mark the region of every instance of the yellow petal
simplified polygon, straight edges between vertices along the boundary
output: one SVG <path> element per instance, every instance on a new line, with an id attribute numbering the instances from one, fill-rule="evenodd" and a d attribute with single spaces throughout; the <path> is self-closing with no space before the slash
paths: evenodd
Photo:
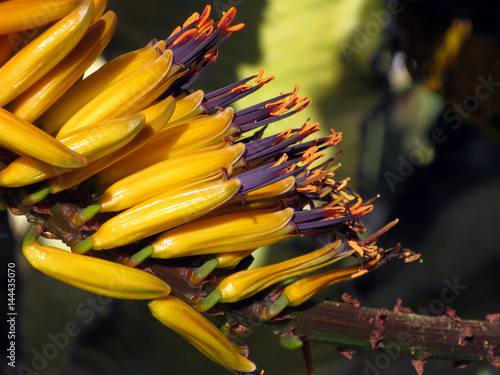
<path id="1" fill-rule="evenodd" d="M 8 61 L 0 68 L 0 82 L 2 82 L 2 89 L 0 92 L 0 106 L 4 106 L 27 89 L 61 61 L 78 43 L 84 35 L 88 28 L 93 14 L 94 7 L 92 1 L 85 0 L 74 10 L 68 15 L 59 21 L 32 41 Z"/>
<path id="2" fill-rule="evenodd" d="M 90 246 L 96 250 L 107 249 L 132 243 L 146 237 L 156 234 L 200 217 L 221 205 L 237 193 L 242 184 L 237 180 L 233 179 L 228 181 L 205 184 L 196 189 L 176 191 L 175 193 L 168 192 L 157 196 L 125 211 L 104 222 L 100 227 L 89 239 L 85 244 L 75 247 L 79 251 L 86 251 Z"/>
<path id="3" fill-rule="evenodd" d="M 165 42 L 160 42 L 154 45 L 151 43 L 141 49 L 127 53 L 112 60 L 104 65 L 80 82 L 76 84 L 71 88 L 41 116 L 38 123 L 40 127 L 50 134 L 54 134 L 79 110 L 99 94 L 133 72 L 158 58 L 164 50 Z"/>
<path id="4" fill-rule="evenodd" d="M 80 128 L 66 135 L 60 142 L 86 157 L 89 163 L 94 161 L 117 150 L 126 145 L 136 136 L 143 127 L 145 122 L 145 116 L 140 113 L 132 116 L 113 120 L 106 120 L 99 123 Z"/>
<path id="5" fill-rule="evenodd" d="M 195 111 L 199 109 L 204 96 L 204 91 L 199 90 L 185 97 L 177 98 L 176 109 L 169 122 L 169 127 L 172 126 L 177 125 L 188 120 L 188 118 L 193 116 L 193 112 L 197 115 L 202 114 Z"/>
<path id="6" fill-rule="evenodd" d="M 268 266 L 242 271 L 232 274 L 221 281 L 217 288 L 221 295 L 221 302 L 235 302 L 247 298 L 260 291 L 272 285 L 293 277 L 307 273 L 332 263 L 340 259 L 335 256 L 342 250 L 341 241 L 337 239 L 334 243 L 327 245 L 320 249 L 304 255 L 290 259 L 286 261 Z M 353 253 L 346 253 L 349 255 Z"/>
<path id="7" fill-rule="evenodd" d="M 262 211 L 235 213 L 192 222 L 167 231 L 151 243 L 154 251 L 152 257 L 165 258 L 170 258 L 214 253 L 221 251 L 238 251 L 252 249 L 260 246 L 253 241 L 262 236 L 276 232 L 285 226 L 293 216 L 294 209 L 288 208 L 282 211 L 274 212 Z"/>
<path id="8" fill-rule="evenodd" d="M 145 271 L 129 267 L 102 259 L 76 254 L 50 246 L 41 246 L 36 241 L 23 245 L 23 254 L 33 267 L 50 276 L 61 281 L 91 292 L 116 298 L 144 300 L 165 297 L 170 293 L 170 287 L 161 279 Z"/>
<path id="9" fill-rule="evenodd" d="M 107 0 L 93 0 L 94 6 L 94 14 L 91 22 L 93 23 L 97 21 L 100 17 L 101 18 L 105 11 L 107 4 Z"/>
<path id="10" fill-rule="evenodd" d="M 144 116 L 140 114 L 135 116 L 117 120 L 107 121 L 94 125 L 79 129 L 69 134 L 63 139 L 60 142 L 72 150 L 85 157 L 89 163 L 98 159 L 122 147 L 132 140 L 135 135 L 140 131 L 144 123 Z M 25 157 L 21 157 L 13 161 L 4 169 L 0 173 L 0 186 L 19 187 L 35 183 L 63 173 L 69 171 L 66 169 L 60 169 Z"/>
<path id="11" fill-rule="evenodd" d="M 18 35 L 12 34 L 3 34 L 5 35 L 0 35 L 0 66 L 1 66 L 13 56 L 15 52 L 16 45 L 17 44 L 13 42 L 12 38 Z"/>
<path id="12" fill-rule="evenodd" d="M 99 198 L 102 207 L 101 212 L 119 211 L 140 203 L 159 194 L 209 177 L 217 173 L 228 164 L 234 163 L 242 154 L 246 147 L 242 144 L 236 144 L 220 149 L 179 155 L 129 175 L 110 186 Z"/>
<path id="13" fill-rule="evenodd" d="M 185 152 L 197 150 L 211 146 L 218 147 L 224 146 L 226 142 L 224 141 L 222 136 L 230 126 L 232 121 L 234 112 L 230 107 L 213 115 L 205 115 L 197 116 L 182 124 L 172 127 L 167 126 L 167 129 L 162 131 L 149 142 L 113 166 L 115 170 L 128 171 L 123 177 L 129 174 L 148 167 L 162 161 Z"/>
<path id="14" fill-rule="evenodd" d="M 58 139 L 62 138 L 68 133 L 86 125 L 106 119 L 111 119 L 129 115 L 141 110 L 155 100 L 156 97 L 151 98 L 149 103 L 146 102 L 144 107 L 137 107 L 138 102 L 142 104 L 144 99 L 149 97 L 149 93 L 157 88 L 157 86 L 163 84 L 163 80 L 167 75 L 171 65 L 173 55 L 170 50 L 166 50 L 158 59 L 138 69 L 113 85 L 103 91 L 85 105 L 68 120 L 59 131 L 56 137 Z"/>
<path id="15" fill-rule="evenodd" d="M 209 321 L 190 306 L 174 296 L 168 296 L 168 297 L 155 300 L 147 303 L 154 317 L 162 323 L 182 336 L 205 355 L 213 361 L 234 372 L 253 372 L 256 368 L 254 364 L 242 355 L 245 349 L 240 348 L 233 343 L 225 336 Z"/>
<path id="16" fill-rule="evenodd" d="M 216 260 L 217 258 L 218 264 L 217 268 L 221 268 L 230 267 L 234 265 L 242 260 L 254 252 L 257 249 L 250 249 L 250 250 L 221 253 L 215 255 Z"/>
<path id="17" fill-rule="evenodd" d="M 289 177 L 258 189 L 248 193 L 244 195 L 244 198 L 250 200 L 250 201 L 262 199 L 267 199 L 274 196 L 278 196 L 286 193 L 290 191 L 294 188 L 295 184 L 295 176 L 289 176 Z"/>
<path id="18" fill-rule="evenodd" d="M 0 107 L 0 145 L 22 156 L 40 161 L 53 166 L 64 168 L 74 168 L 84 166 L 86 162 L 85 158 L 74 152 L 64 145 L 33 125 L 21 119 L 4 109 Z"/>
<path id="19" fill-rule="evenodd" d="M 109 12 L 99 20 L 93 24 L 75 48 L 58 64 L 33 85 L 24 92 L 15 100 L 12 111 L 17 116 L 24 119 L 29 122 L 33 122 L 74 84 L 85 72 L 104 49 L 111 38 L 116 26 L 116 16 L 113 12 Z"/>
<path id="20" fill-rule="evenodd" d="M 310 276 L 294 282 L 284 289 L 282 294 L 286 296 L 289 301 L 288 306 L 297 306 L 305 302 L 322 289 L 342 281 L 354 278 L 370 271 L 377 267 L 380 262 L 380 259 L 372 259 L 365 262 L 361 265 L 357 264 L 344 268 L 316 275 Z M 367 272 L 359 273 L 363 270 Z"/>
<path id="21" fill-rule="evenodd" d="M 175 107 L 175 101 L 171 96 L 162 101 L 140 112 L 145 116 L 145 123 L 143 129 L 124 147 L 91 163 L 86 166 L 54 178 L 49 181 L 52 194 L 71 188 L 104 169 L 112 165 L 146 143 L 166 124 L 172 113 Z"/>
<path id="22" fill-rule="evenodd" d="M 33 0 L 18 0 L 14 1 L 7 1 L 0 3 L 0 34 L 5 34 L 19 31 L 23 31 L 39 27 L 48 24 L 61 18 L 67 15 L 78 6 L 79 0 L 51 0 L 47 1 Z"/>

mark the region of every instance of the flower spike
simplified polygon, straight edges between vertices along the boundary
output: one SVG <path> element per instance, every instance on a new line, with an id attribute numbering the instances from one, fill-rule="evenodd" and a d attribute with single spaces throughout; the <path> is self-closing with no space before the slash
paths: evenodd
<path id="1" fill-rule="evenodd" d="M 190 17 L 164 40 L 154 38 L 145 47 L 115 58 L 85 77 L 86 71 L 108 43 L 116 25 L 116 14 L 105 11 L 107 0 L 0 0 L 0 80 L 4 87 L 0 95 L 0 208 L 27 216 L 35 224 L 23 243 L 23 254 L 34 267 L 52 277 L 85 290 L 118 298 L 146 300 L 152 313 L 160 322 L 176 331 L 209 358 L 233 373 L 263 375 L 248 358 L 248 349 L 234 344 L 225 334 L 240 335 L 251 328 L 228 319 L 221 331 L 195 310 L 205 311 L 222 302 L 212 313 L 224 313 L 232 307 L 222 304 L 242 301 L 263 320 L 271 319 L 288 306 L 297 306 L 327 286 L 368 273 L 390 259 L 416 260 L 419 255 L 399 246 L 385 251 L 377 246 L 377 238 L 395 224 L 396 220 L 363 240 L 365 229 L 361 218 L 372 210 L 374 199 L 364 200 L 348 186 L 349 178 L 336 178 L 338 150 L 331 152 L 343 133 L 318 136 L 319 125 L 309 121 L 273 135 L 273 123 L 298 113 L 312 102 L 299 94 L 298 84 L 292 90 L 236 111 L 230 106 L 274 80 L 261 69 L 254 75 L 208 93 L 190 88 L 217 60 L 220 46 L 244 24 L 235 24 L 236 8 L 230 8 L 216 21 L 211 16 L 211 5 Z M 331 244 L 273 265 L 250 268 L 254 250 L 294 237 L 328 233 Z M 64 241 L 73 252 L 40 245 L 36 240 L 40 236 Z M 289 329 L 282 332 L 281 339 L 289 347 L 299 347 L 303 341 Z M 350 266 L 316 272 L 350 255 L 358 261 Z M 162 278 L 176 287 L 170 296 L 170 287 Z"/>

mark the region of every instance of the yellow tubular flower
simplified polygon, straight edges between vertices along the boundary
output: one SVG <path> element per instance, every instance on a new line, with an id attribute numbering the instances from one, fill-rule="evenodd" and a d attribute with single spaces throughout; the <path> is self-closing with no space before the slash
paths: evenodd
<path id="1" fill-rule="evenodd" d="M 288 176 L 287 178 L 253 191 L 245 194 L 244 198 L 249 201 L 253 201 L 261 199 L 267 199 L 274 196 L 278 196 L 286 193 L 290 191 L 294 188 L 295 184 L 295 176 Z"/>
<path id="2" fill-rule="evenodd" d="M 288 298 L 288 306 L 298 306 L 305 302 L 322 289 L 335 284 L 336 283 L 358 277 L 371 271 L 383 263 L 380 258 L 375 259 L 371 259 L 364 262 L 361 265 L 357 264 L 344 268 L 317 275 L 310 276 L 294 282 L 285 288 L 282 294 Z"/>
<path id="3" fill-rule="evenodd" d="M 54 278 L 82 289 L 95 293 L 116 298 L 142 300 L 165 297 L 170 293 L 170 287 L 162 280 L 148 272 L 105 260 L 97 258 L 76 254 L 50 246 L 41 246 L 35 241 L 25 241 L 22 250 L 26 258 L 33 267 Z"/>
<path id="4" fill-rule="evenodd" d="M 341 259 L 347 256 L 352 255 L 353 251 L 343 251 L 344 247 L 339 239 L 333 243 L 313 252 L 276 264 L 238 272 L 230 275 L 225 278 L 220 282 L 215 291 L 205 298 L 197 301 L 197 309 L 201 311 L 205 311 L 212 307 L 215 303 L 220 302 L 226 303 L 236 302 L 249 297 L 270 286 L 283 281 L 315 270 L 328 265 Z"/>
<path id="5" fill-rule="evenodd" d="M 176 105 L 176 109 L 170 120 L 169 127 L 172 126 L 177 125 L 188 120 L 189 118 L 194 116 L 193 113 L 197 115 L 201 114 L 199 111 L 203 110 L 200 105 L 202 101 L 204 96 L 204 92 L 200 90 L 184 97 L 176 98 L 177 103 Z"/>
<path id="6" fill-rule="evenodd" d="M 85 158 L 71 150 L 60 142 L 55 139 L 35 126 L 19 118 L 3 108 L 0 108 L 0 145 L 22 156 L 40 161 L 53 166 L 63 168 L 75 168 L 84 166 L 87 163 Z"/>
<path id="7" fill-rule="evenodd" d="M 77 112 L 89 102 L 102 92 L 118 82 L 128 75 L 147 64 L 159 58 L 165 49 L 165 43 L 162 41 L 157 43 L 150 43 L 141 49 L 127 53 L 112 60 L 101 67 L 83 80 L 72 87 L 40 117 L 39 122 L 40 127 L 50 134 L 56 134 L 63 125 Z"/>
<path id="8" fill-rule="evenodd" d="M 11 40 L 11 39 L 15 34 L 3 34 L 5 35 L 0 35 L 0 66 L 1 66 L 13 56 L 15 52 L 16 47 L 16 43 Z"/>
<path id="9" fill-rule="evenodd" d="M 15 1 L 5 1 L 0 4 L 0 34 L 4 34 L 31 29 L 45 25 L 57 20 L 67 15 L 78 6 L 80 0 L 51 0 L 47 1 L 33 0 L 19 0 Z"/>
<path id="10" fill-rule="evenodd" d="M 263 320 L 269 320 L 279 314 L 282 310 L 288 306 L 298 306 L 304 303 L 311 298 L 322 289 L 343 281 L 352 279 L 368 273 L 385 262 L 385 259 L 378 257 L 364 261 L 362 264 L 355 264 L 351 266 L 316 275 L 310 276 L 296 281 L 286 286 L 281 294 L 276 301 L 269 305 L 261 308 L 258 314 Z"/>
<path id="11" fill-rule="evenodd" d="M 131 208 L 115 216 L 104 223 L 100 227 L 93 235 L 75 245 L 74 249 L 78 252 L 84 252 L 91 249 L 99 250 L 112 248 L 125 245 L 196 219 L 213 210 L 235 195 L 241 187 L 239 180 L 233 179 L 227 181 L 207 183 L 197 188 L 164 193 Z"/>
<path id="12" fill-rule="evenodd" d="M 2 89 L 0 92 L 0 106 L 4 106 L 32 85 L 55 66 L 76 46 L 87 30 L 93 15 L 94 6 L 91 0 L 85 0 L 74 10 L 68 15 L 59 21 L 32 41 L 13 57 L 6 62 L 0 69 L 0 82 L 2 82 Z"/>
<path id="13" fill-rule="evenodd" d="M 122 147 L 132 140 L 135 135 L 140 131 L 144 123 L 144 116 L 141 114 L 118 120 L 107 121 L 94 125 L 90 125 L 70 133 L 63 139 L 59 142 L 86 158 L 89 163 L 96 160 Z M 28 185 L 37 182 L 56 176 L 68 171 L 68 169 L 59 169 L 26 157 L 21 157 L 12 162 L 0 172 L 0 186 L 17 187 Z"/>
<path id="14" fill-rule="evenodd" d="M 107 12 L 100 20 L 93 24 L 75 48 L 58 64 L 33 85 L 20 95 L 15 101 L 12 109 L 12 113 L 19 117 L 31 123 L 35 120 L 60 97 L 82 76 L 88 68 L 101 53 L 109 42 L 116 26 L 117 20 L 116 14 L 112 12 Z"/>
<path id="15" fill-rule="evenodd" d="M 154 105 L 140 112 L 145 116 L 145 121 L 143 129 L 127 145 L 104 157 L 91 163 L 85 167 L 74 170 L 61 176 L 54 178 L 49 181 L 50 187 L 50 193 L 54 194 L 73 187 L 123 158 L 143 145 L 165 126 L 173 112 L 175 107 L 175 100 L 171 96 Z"/>
<path id="16" fill-rule="evenodd" d="M 166 50 L 161 56 L 154 61 L 138 69 L 110 87 L 100 93 L 83 107 L 68 120 L 58 132 L 56 139 L 60 139 L 70 132 L 78 128 L 106 119 L 111 119 L 127 115 L 141 110 L 156 99 L 156 97 L 150 97 L 151 91 L 154 91 L 158 86 L 163 84 L 171 65 L 173 55 L 170 50 Z M 145 106 L 137 108 L 137 104 Z"/>
<path id="17" fill-rule="evenodd" d="M 221 207 L 204 216 L 204 218 L 214 217 L 223 215 L 230 214 L 237 212 L 246 212 L 256 210 L 270 210 L 277 211 L 287 207 L 283 203 L 280 197 L 270 197 L 269 199 L 257 200 L 249 200 L 246 198 L 247 194 L 244 194 L 245 203 L 243 206 L 241 203 L 241 197 L 238 196 L 234 197 Z"/>
<path id="18" fill-rule="evenodd" d="M 151 256 L 157 258 L 171 258 L 195 255 L 210 254 L 217 252 L 231 252 L 252 249 L 262 246 L 258 242 L 258 238 L 280 230 L 288 224 L 294 213 L 294 209 L 288 208 L 278 212 L 260 211 L 240 212 L 202 220 L 186 224 L 168 231 L 155 239 L 151 245 L 153 252 Z"/>
<path id="19" fill-rule="evenodd" d="M 132 174 L 110 186 L 100 197 L 101 212 L 120 211 L 131 207 L 159 194 L 209 177 L 217 173 L 227 165 L 235 162 L 246 149 L 242 143 L 228 146 L 218 150 L 212 150 L 179 155 Z"/>
<path id="20" fill-rule="evenodd" d="M 145 145 L 121 160 L 105 171 L 100 173 L 100 177 L 108 179 L 108 176 L 110 181 L 116 181 L 140 170 L 184 152 L 192 151 L 212 146 L 216 147 L 220 147 L 224 146 L 226 142 L 222 140 L 222 136 L 230 127 L 234 112 L 232 108 L 228 108 L 213 115 L 201 115 L 193 118 L 184 123 L 173 127 L 169 127 L 161 132 Z"/>
<path id="21" fill-rule="evenodd" d="M 169 296 L 164 298 L 152 300 L 148 305 L 154 317 L 162 323 L 176 332 L 188 341 L 200 351 L 213 361 L 233 372 L 252 372 L 256 370 L 256 366 L 249 360 L 242 355 L 247 351 L 236 345 L 225 336 L 210 322 L 189 305 L 174 296 Z"/>
<path id="22" fill-rule="evenodd" d="M 97 21 L 100 17 L 101 18 L 104 13 L 106 9 L 107 3 L 109 1 L 105 0 L 93 0 L 94 6 L 94 15 L 91 22 L 93 23 Z"/>
<path id="23" fill-rule="evenodd" d="M 218 263 L 217 268 L 221 268 L 230 267 L 236 264 L 254 252 L 257 249 L 250 249 L 250 250 L 221 253 L 217 254 L 214 256 Z"/>

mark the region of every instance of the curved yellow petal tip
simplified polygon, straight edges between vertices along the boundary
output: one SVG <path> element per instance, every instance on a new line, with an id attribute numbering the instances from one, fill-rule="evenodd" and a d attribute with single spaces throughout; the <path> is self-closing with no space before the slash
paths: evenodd
<path id="1" fill-rule="evenodd" d="M 35 126 L 21 119 L 4 109 L 0 107 L 0 145 L 22 156 L 37 160 L 56 167 L 65 168 L 75 168 L 85 166 L 87 162 L 85 158 L 77 153 L 71 150 L 63 144 L 52 137 Z"/>
<path id="2" fill-rule="evenodd" d="M 0 107 L 10 102 L 36 82 L 60 62 L 77 44 L 84 35 L 88 28 L 94 11 L 94 6 L 91 0 L 83 0 L 78 7 L 30 42 L 0 68 L 0 82 L 2 82 L 2 89 L 0 92 Z"/>
<path id="3" fill-rule="evenodd" d="M 151 312 L 160 322 L 173 330 L 182 336 L 205 355 L 213 361 L 233 372 L 254 372 L 256 369 L 256 365 L 241 354 L 247 351 L 232 342 L 209 321 L 189 305 L 174 296 L 167 296 L 169 297 L 154 300 L 148 303 Z"/>
<path id="4" fill-rule="evenodd" d="M 65 16 L 78 6 L 80 0 L 51 0 L 47 1 L 33 0 L 18 0 L 14 2 L 7 1 L 0 3 L 0 34 L 4 34 L 31 29 L 45 25 L 57 20 Z"/>
<path id="5" fill-rule="evenodd" d="M 23 244 L 22 252 L 33 267 L 54 278 L 69 284 L 91 292 L 115 298 L 139 300 L 147 300 L 168 296 L 171 288 L 162 280 L 148 272 L 105 260 L 73 253 L 53 247 L 40 245 L 31 238 Z"/>

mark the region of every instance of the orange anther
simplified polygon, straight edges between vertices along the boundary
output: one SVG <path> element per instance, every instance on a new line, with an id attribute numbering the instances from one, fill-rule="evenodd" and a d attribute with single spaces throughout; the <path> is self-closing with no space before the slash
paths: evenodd
<path id="1" fill-rule="evenodd" d="M 179 25 L 178 28 L 177 26 L 169 36 L 167 39 L 171 37 L 177 33 L 181 30 L 181 28 Z"/>
<path id="2" fill-rule="evenodd" d="M 358 197 L 357 202 L 349 209 L 353 212 L 355 212 L 357 208 L 361 205 L 362 201 L 362 200 L 363 199 L 359 198 Z"/>
<path id="3" fill-rule="evenodd" d="M 243 84 L 241 85 L 236 87 L 230 90 L 232 91 L 229 92 L 235 92 L 248 90 L 252 88 L 253 86 L 250 84 Z"/>
<path id="4" fill-rule="evenodd" d="M 279 135 L 278 133 L 278 137 L 283 137 L 280 139 L 285 139 L 289 137 L 292 131 L 292 129 L 288 129 L 284 131 L 282 131 Z"/>
<path id="5" fill-rule="evenodd" d="M 258 83 L 260 79 L 261 79 L 263 75 L 263 71 L 262 67 L 260 67 L 258 68 L 259 72 L 255 79 L 253 80 L 257 83 Z"/>
<path id="6" fill-rule="evenodd" d="M 245 27 L 245 25 L 244 23 L 240 23 L 240 24 L 235 25 L 224 28 L 224 32 L 229 33 L 237 32 Z"/>
<path id="7" fill-rule="evenodd" d="M 368 273 L 369 271 L 365 269 L 363 269 L 351 275 L 351 278 L 355 278 L 364 274 Z"/>
<path id="8" fill-rule="evenodd" d="M 279 107 L 278 109 L 270 113 L 271 116 L 278 116 L 288 111 L 288 108 L 284 107 Z"/>
<path id="9" fill-rule="evenodd" d="M 299 131 L 298 134 L 302 134 L 309 131 L 314 132 L 319 131 L 320 129 L 320 125 L 319 123 L 311 124 L 310 123 L 308 119 L 306 122 Z"/>
<path id="10" fill-rule="evenodd" d="M 364 256 L 364 252 L 363 248 L 358 245 L 356 241 L 348 241 L 348 243 L 352 249 L 356 251 L 360 256 Z"/>
<path id="11" fill-rule="evenodd" d="M 210 19 L 203 23 L 199 23 L 198 27 L 199 31 L 200 34 L 204 32 L 206 32 L 206 30 L 208 30 L 207 35 L 209 35 L 213 33 L 214 27 L 213 28 L 214 21 L 211 19 Z"/>
<path id="12" fill-rule="evenodd" d="M 288 167 L 283 171 L 286 173 L 288 173 L 295 170 L 297 166 L 298 165 L 294 164 Z"/>
<path id="13" fill-rule="evenodd" d="M 272 166 L 273 167 L 280 165 L 286 162 L 287 160 L 288 162 L 288 156 L 287 154 L 283 154 Z"/>
<path id="14" fill-rule="evenodd" d="M 200 18 L 200 16 L 198 12 L 194 12 L 190 17 L 188 17 L 182 26 L 185 27 L 194 22 Z"/>
<path id="15" fill-rule="evenodd" d="M 197 34 L 197 30 L 193 29 L 189 29 L 191 30 L 188 30 L 178 37 L 172 44 L 175 45 L 179 44 L 184 43 L 194 38 Z"/>
<path id="16" fill-rule="evenodd" d="M 259 85 L 263 85 L 266 84 L 275 79 L 275 76 L 267 76 L 269 77 L 262 78 L 258 83 Z"/>
<path id="17" fill-rule="evenodd" d="M 207 4 L 204 10 L 199 18 L 199 20 L 197 24 L 197 27 L 201 29 L 204 24 L 208 21 L 208 22 L 213 23 L 213 19 L 212 21 L 209 17 L 211 12 L 211 6 Z"/>

